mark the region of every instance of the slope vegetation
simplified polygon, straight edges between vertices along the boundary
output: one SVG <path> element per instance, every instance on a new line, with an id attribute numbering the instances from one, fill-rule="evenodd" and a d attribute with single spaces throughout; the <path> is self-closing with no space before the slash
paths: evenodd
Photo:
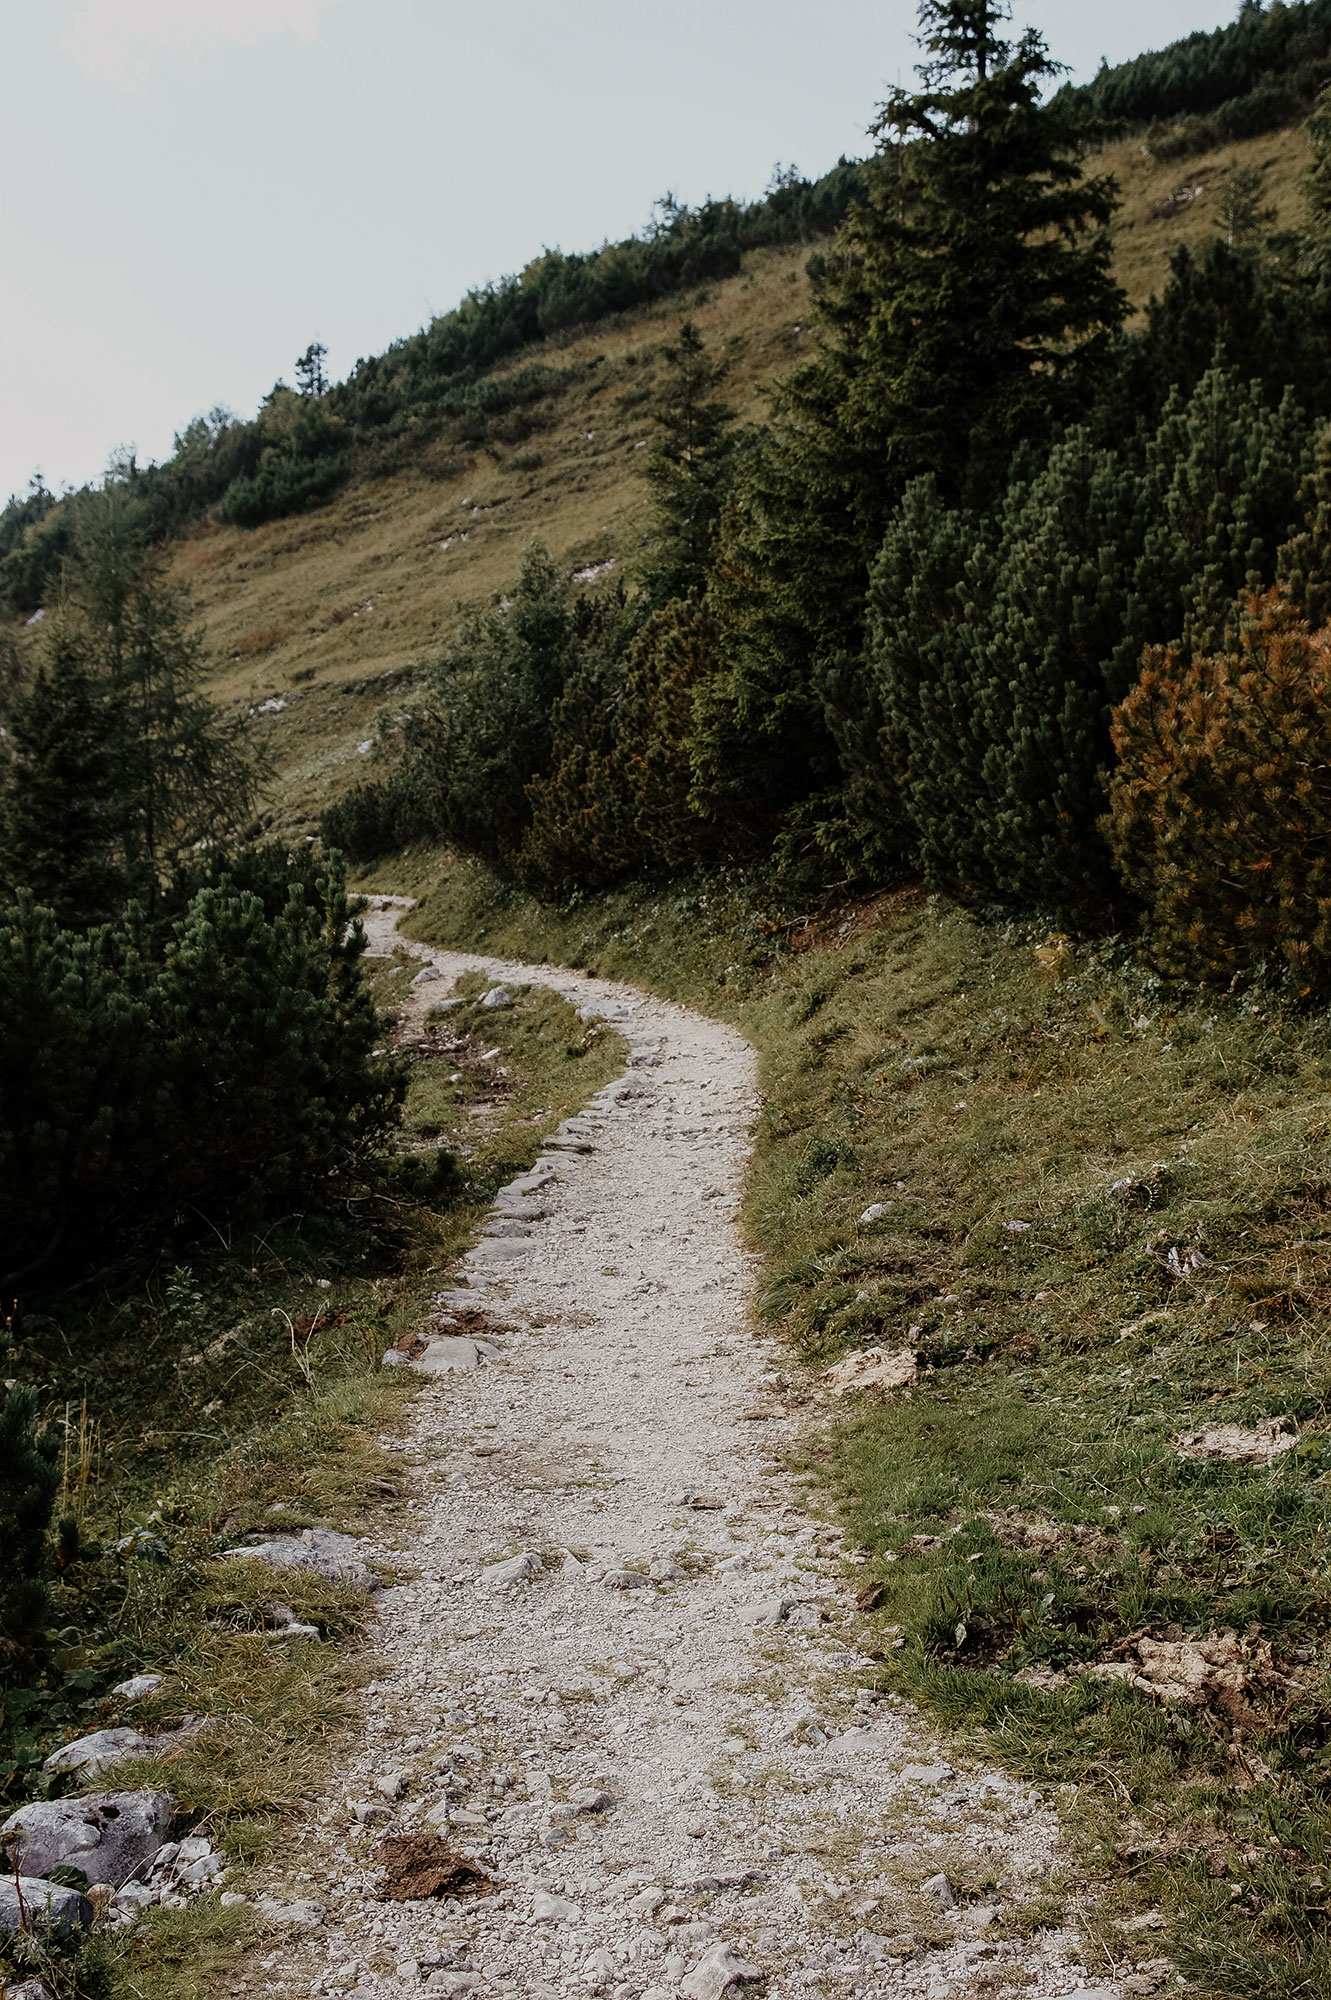
<path id="1" fill-rule="evenodd" d="M 397 464 L 357 482 L 316 511 L 245 530 L 208 519 L 179 542 L 175 568 L 190 589 L 213 656 L 215 692 L 227 702 L 256 708 L 275 775 L 269 798 L 284 828 L 310 831 L 329 799 L 365 771 L 377 712 L 410 696 L 414 668 L 455 628 L 461 614 L 511 583 L 523 548 L 539 538 L 560 564 L 589 572 L 587 588 L 622 574 L 637 549 L 645 503 L 638 452 L 649 431 L 662 347 L 687 315 L 728 363 L 727 390 L 742 418 L 762 418 L 763 390 L 809 348 L 809 286 L 803 249 L 775 248 L 750 252 L 740 275 L 527 350 L 494 374 L 500 381 L 539 361 L 550 371 L 550 393 L 510 414 L 481 445 L 460 451 L 445 443 L 399 449 Z M 1124 199 L 1115 225 L 1116 274 L 1138 310 L 1163 287 L 1174 251 L 1215 235 L 1218 186 L 1233 160 L 1265 171 L 1265 196 L 1281 229 L 1298 221 L 1306 145 L 1299 127 L 1174 162 L 1160 162 L 1134 137 L 1106 146 L 1095 163 L 1117 175 Z"/>

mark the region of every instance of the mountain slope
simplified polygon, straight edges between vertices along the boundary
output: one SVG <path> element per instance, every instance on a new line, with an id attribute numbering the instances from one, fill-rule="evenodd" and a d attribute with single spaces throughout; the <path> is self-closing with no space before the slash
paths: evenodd
<path id="1" fill-rule="evenodd" d="M 454 628 L 461 613 L 507 586 L 528 543 L 539 538 L 561 564 L 597 571 L 588 584 L 623 574 L 635 554 L 645 498 L 638 452 L 649 431 L 661 347 L 687 315 L 729 363 L 728 389 L 742 418 L 761 417 L 764 389 L 809 348 L 809 289 L 804 248 L 751 250 L 740 275 L 528 348 L 492 374 L 501 380 L 539 361 L 550 370 L 550 393 L 508 418 L 481 448 L 405 440 L 386 448 L 375 469 L 316 510 L 247 530 L 204 519 L 179 540 L 176 573 L 190 588 L 214 664 L 213 689 L 225 703 L 254 708 L 273 770 L 268 796 L 283 828 L 308 831 L 329 799 L 366 770 L 376 716 L 384 704 L 407 696 L 415 670 Z M 1170 258 L 1181 243 L 1199 244 L 1215 232 L 1217 186 L 1232 159 L 1262 168 L 1278 228 L 1298 222 L 1307 142 L 1296 126 L 1180 162 L 1159 162 L 1136 137 L 1106 145 L 1092 163 L 1117 175 L 1124 198 L 1115 226 L 1116 272 L 1138 312 L 1167 279 Z"/>

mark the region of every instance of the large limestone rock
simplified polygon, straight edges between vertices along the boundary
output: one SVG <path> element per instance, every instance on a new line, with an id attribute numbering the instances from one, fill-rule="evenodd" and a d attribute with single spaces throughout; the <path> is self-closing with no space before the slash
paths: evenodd
<path id="1" fill-rule="evenodd" d="M 165 1790 L 143 1789 L 33 1802 L 18 1809 L 0 1826 L 0 1836 L 23 1874 L 42 1878 L 61 1866 L 80 1870 L 89 1884 L 108 1883 L 118 1888 L 149 1864 L 161 1850 L 172 1812 L 172 1798 Z"/>

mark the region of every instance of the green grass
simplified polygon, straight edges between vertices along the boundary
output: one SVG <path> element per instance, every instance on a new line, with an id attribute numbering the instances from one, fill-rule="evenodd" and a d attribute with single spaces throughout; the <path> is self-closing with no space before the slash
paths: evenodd
<path id="1" fill-rule="evenodd" d="M 1236 1002 L 1164 987 L 1114 941 L 1078 944 L 981 922 L 910 892 L 779 924 L 741 882 L 655 893 L 637 887 L 572 909 L 543 908 L 467 865 L 413 855 L 380 876 L 423 897 L 411 927 L 442 942 L 557 959 L 632 979 L 739 1022 L 760 1050 L 764 1103 L 746 1203 L 747 1233 L 765 1258 L 760 1310 L 813 1370 L 853 1347 L 912 1345 L 921 1377 L 909 1397 L 828 1405 L 809 1462 L 867 1558 L 856 1579 L 879 1584 L 880 1677 L 1017 1769 L 1054 1786 L 1099 1897 L 1098 1935 L 1111 1960 L 1146 1954 L 1142 1934 L 1119 1927 L 1158 1908 L 1169 1928 L 1148 1936 L 1212 1995 L 1331 1994 L 1325 1851 L 1331 1759 L 1327 1570 L 1331 1496 L 1327 1387 L 1331 1371 L 1331 1026 L 1258 995 Z M 1133 1635 L 1206 1637 L 1231 1628 L 1251 1642 L 1251 1675 L 1238 1700 L 1170 1704 L 1077 1670 L 1122 1654 Z M 1187 1460 L 1175 1440 L 1206 1422 L 1296 1422 L 1299 1447 L 1267 1467 Z M 1181 1281 L 1165 1265 L 1169 1248 L 1201 1248 L 1205 1261 Z"/>
<path id="2" fill-rule="evenodd" d="M 48 1668 L 31 1684 L 4 1690 L 6 1754 L 0 1765 L 0 1814 L 26 1797 L 81 1788 L 40 1777 L 40 1758 L 66 1738 L 127 1718 L 149 1735 L 194 1712 L 216 1724 L 176 1753 L 116 1768 L 116 1783 L 166 1785 L 191 1829 L 208 1833 L 239 1870 L 264 1859 L 315 1800 L 355 1713 L 354 1698 L 366 1670 L 356 1642 L 373 1610 L 356 1592 L 316 1575 L 215 1558 L 246 1534 L 321 1525 L 359 1532 L 398 1507 L 401 1457 L 389 1448 L 417 1379 L 380 1366 L 383 1351 L 417 1326 L 500 1184 L 532 1164 L 546 1135 L 623 1067 L 623 1039 L 541 988 L 516 988 L 512 1010 L 480 1011 L 474 980 L 461 982 L 470 1004 L 449 1011 L 413 1058 L 402 1150 L 406 1166 L 435 1163 L 441 1143 L 450 1164 L 427 1201 L 391 1190 L 374 1217 L 335 1228 L 289 1217 L 254 1244 L 200 1247 L 131 1288 L 107 1282 L 103 1296 L 51 1298 L 25 1315 L 9 1366 L 41 1387 L 52 1419 L 66 1431 L 65 1488 L 58 1508 L 79 1518 L 81 1553 L 52 1584 L 49 1625 L 58 1638 Z M 251 1918 L 208 1897 L 154 1915 L 144 1927 L 55 1956 L 45 1971 L 58 2000 L 202 2000 L 250 1940 Z M 127 1717 L 106 1691 L 132 1672 L 164 1673 L 165 1685 Z M 281 1640 L 265 1607 L 278 1599 L 322 1632 L 325 1644 Z M 370 963 L 386 1024 L 406 982 L 398 961 Z M 134 1530 L 153 1537 L 142 1556 L 116 1549 Z M 0 1973 L 19 1970 L 21 1945 L 0 1953 Z"/>

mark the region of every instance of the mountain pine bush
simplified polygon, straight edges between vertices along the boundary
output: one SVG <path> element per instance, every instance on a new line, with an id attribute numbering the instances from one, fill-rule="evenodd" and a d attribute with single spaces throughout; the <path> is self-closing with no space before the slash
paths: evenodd
<path id="1" fill-rule="evenodd" d="M 366 1169 L 369 1156 L 396 1122 L 403 1088 L 396 1064 L 375 1055 L 379 1022 L 357 969 L 364 946 L 335 857 L 318 864 L 273 850 L 196 870 L 166 894 L 166 907 L 152 918 L 132 904 L 119 924 L 72 932 L 24 892 L 0 920 L 0 1288 L 38 1281 L 54 1267 L 67 1277 L 109 1255 L 136 1256 L 176 1228 L 246 1226 L 294 1205 L 322 1207 Z"/>
<path id="2" fill-rule="evenodd" d="M 1100 824 L 1110 758 L 1110 712 L 1134 681 L 1143 646 L 1165 635 L 1204 652 L 1219 646 L 1246 586 L 1274 579 L 1280 546 L 1299 517 L 1301 478 L 1311 459 L 1311 431 L 1288 396 L 1273 410 L 1259 390 L 1212 369 L 1186 402 L 1176 397 L 1143 451 L 1093 450 L 1085 430 L 1072 430 L 1037 469 L 1013 483 L 1002 506 L 979 516 L 945 507 L 932 480 L 913 487 L 888 533 L 873 580 L 867 675 L 881 705 L 881 792 L 885 817 L 905 809 L 927 880 L 977 899 L 1042 910 L 1067 921 L 1093 920 L 1113 904 L 1117 887 Z"/>
<path id="3" fill-rule="evenodd" d="M 1119 869 L 1144 905 L 1153 952 L 1162 969 L 1175 976 L 1227 983 L 1240 973 L 1285 971 L 1303 995 L 1331 993 L 1331 630 L 1313 631 L 1281 593 L 1274 590 L 1250 601 L 1235 650 L 1189 656 L 1176 647 L 1151 648 L 1138 683 L 1114 713 L 1112 732 L 1118 763 L 1111 781 L 1106 829 Z"/>

